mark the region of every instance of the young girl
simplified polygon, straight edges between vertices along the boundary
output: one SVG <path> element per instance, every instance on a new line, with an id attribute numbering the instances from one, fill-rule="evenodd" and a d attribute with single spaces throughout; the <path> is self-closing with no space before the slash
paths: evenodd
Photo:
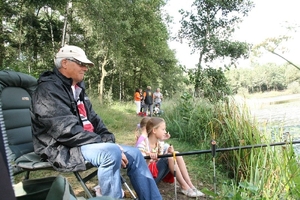
<path id="1" fill-rule="evenodd" d="M 148 137 L 145 137 L 145 133 L 141 136 L 145 139 L 136 145 L 140 150 L 144 156 L 150 156 L 151 159 L 147 159 L 148 166 L 156 165 L 157 170 L 158 170 L 157 174 L 153 174 L 155 179 L 156 183 L 160 182 L 169 172 L 174 173 L 174 162 L 173 157 L 159 158 L 158 159 L 158 155 L 164 154 L 164 148 L 162 145 L 161 141 L 165 140 L 171 136 L 166 131 L 166 125 L 164 119 L 155 117 L 148 119 L 145 129 Z M 176 178 L 181 188 L 181 192 L 189 197 L 205 196 L 201 191 L 197 190 L 191 181 L 184 161 L 182 155 L 175 158 L 177 162 L 176 171 Z M 175 151 L 172 145 L 169 145 L 165 152 L 171 154 Z"/>
<path id="2" fill-rule="evenodd" d="M 146 125 L 148 121 L 151 118 L 149 117 L 143 117 L 139 124 L 138 124 L 135 132 L 136 142 L 135 146 L 137 147 L 145 138 L 147 138 L 148 135 L 146 129 Z"/>
<path id="3" fill-rule="evenodd" d="M 148 121 L 151 117 L 144 117 L 141 121 L 137 126 L 135 133 L 136 142 L 135 146 L 138 147 L 139 144 L 145 140 L 148 136 L 148 134 L 146 130 L 146 125 Z M 161 140 L 160 141 L 161 146 L 163 146 L 163 153 L 166 153 L 169 146 L 169 144 L 163 142 L 163 141 L 169 139 L 171 134 L 167 133 L 163 136 L 165 137 Z"/>

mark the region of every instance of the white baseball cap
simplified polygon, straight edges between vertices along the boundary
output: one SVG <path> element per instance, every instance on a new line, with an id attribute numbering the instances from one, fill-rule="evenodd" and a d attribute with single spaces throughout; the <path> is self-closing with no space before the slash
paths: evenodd
<path id="1" fill-rule="evenodd" d="M 61 48 L 60 49 L 56 55 L 55 58 L 73 58 L 85 64 L 87 64 L 91 66 L 94 66 L 94 63 L 89 60 L 86 55 L 84 51 L 80 48 L 76 46 L 71 45 L 67 45 Z"/>

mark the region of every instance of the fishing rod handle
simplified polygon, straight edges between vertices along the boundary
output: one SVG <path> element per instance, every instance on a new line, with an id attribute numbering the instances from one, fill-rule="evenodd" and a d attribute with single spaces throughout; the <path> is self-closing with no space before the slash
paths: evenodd
<path id="1" fill-rule="evenodd" d="M 217 141 L 213 140 L 211 142 L 211 152 L 213 157 L 215 157 L 216 153 L 216 142 Z"/>

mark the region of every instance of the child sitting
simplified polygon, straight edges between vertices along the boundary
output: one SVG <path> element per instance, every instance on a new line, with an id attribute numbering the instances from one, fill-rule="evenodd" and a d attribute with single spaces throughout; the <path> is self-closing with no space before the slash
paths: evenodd
<path id="1" fill-rule="evenodd" d="M 159 116 L 161 114 L 160 105 L 161 104 L 156 104 L 154 108 L 154 112 L 153 112 L 155 116 Z"/>
<path id="2" fill-rule="evenodd" d="M 146 131 L 146 125 L 148 121 L 151 118 L 149 117 L 143 117 L 139 124 L 138 124 L 135 132 L 136 142 L 135 146 L 136 146 L 142 142 L 145 138 L 147 138 L 148 135 Z"/>
<path id="3" fill-rule="evenodd" d="M 138 147 L 144 156 L 151 156 L 147 161 L 150 170 L 150 172 L 152 168 L 152 174 L 156 182 L 157 183 L 161 181 L 169 172 L 174 173 L 174 162 L 172 157 L 158 158 L 158 155 L 167 154 L 171 154 L 175 151 L 172 145 L 168 145 L 168 148 L 166 145 L 162 146 L 164 143 L 160 142 L 170 138 L 170 134 L 166 132 L 166 125 L 164 119 L 156 117 L 154 117 L 147 120 L 145 131 L 141 136 L 143 140 L 138 140 L 135 147 Z M 182 156 L 178 156 L 176 160 L 178 165 L 176 167 L 176 178 L 180 185 L 182 193 L 189 197 L 194 197 L 205 196 L 201 191 L 197 190 L 191 181 L 183 158 Z"/>

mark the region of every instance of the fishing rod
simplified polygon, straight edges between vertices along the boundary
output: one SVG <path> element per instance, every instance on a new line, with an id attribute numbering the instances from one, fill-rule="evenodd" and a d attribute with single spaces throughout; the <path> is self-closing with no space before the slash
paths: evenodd
<path id="1" fill-rule="evenodd" d="M 216 141 L 213 139 L 211 142 L 211 150 L 213 162 L 213 167 L 214 171 L 213 169 L 214 173 L 213 178 L 214 188 L 214 192 L 216 195 L 216 164 L 215 160 L 216 150 Z"/>
<path id="2" fill-rule="evenodd" d="M 177 153 L 173 152 L 174 167 L 174 175 L 173 173 L 174 179 L 174 188 L 175 190 L 174 189 L 175 193 L 175 200 L 177 200 L 177 191 L 176 176 L 176 154 Z"/>
<path id="3" fill-rule="evenodd" d="M 299 144 L 300 142 L 300 140 L 296 140 L 298 141 L 282 142 L 267 144 L 265 144 L 249 145 L 233 147 L 223 148 L 217 148 L 216 147 L 215 152 L 223 152 L 237 150 L 245 149 L 258 148 L 272 146 L 280 146 L 290 144 Z M 176 153 L 176 156 L 192 155 L 197 154 L 201 154 L 210 153 L 212 152 L 211 148 L 210 150 L 188 151 L 189 152 Z M 174 155 L 172 154 L 164 154 L 162 155 L 158 155 L 158 158 L 171 157 Z M 150 156 L 144 156 L 145 159 L 150 159 Z"/>

